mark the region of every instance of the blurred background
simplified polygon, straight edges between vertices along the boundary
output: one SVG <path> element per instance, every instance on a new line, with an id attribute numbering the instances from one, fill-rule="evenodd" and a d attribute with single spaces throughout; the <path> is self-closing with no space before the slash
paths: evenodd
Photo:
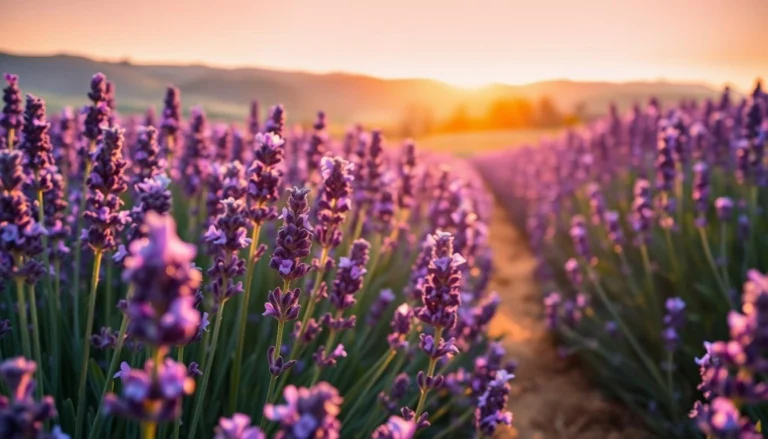
<path id="1" fill-rule="evenodd" d="M 562 127 L 581 124 L 607 112 L 612 102 L 622 110 L 653 95 L 665 102 L 715 97 L 725 84 L 731 86 L 737 97 L 748 92 L 760 72 L 768 71 L 768 2 L 761 0 L 720 1 L 716 0 L 535 1 L 493 0 L 478 1 L 396 0 L 381 2 L 292 0 L 287 2 L 235 0 L 173 2 L 152 0 L 72 1 L 38 0 L 33 8 L 23 1 L 4 0 L 0 38 L 0 70 L 20 74 L 23 90 L 44 96 L 53 111 L 65 105 L 81 106 L 89 75 L 100 70 L 116 83 L 118 111 L 135 114 L 160 105 L 165 86 L 171 82 L 182 90 L 185 109 L 202 102 L 212 119 L 235 122 L 244 120 L 250 100 L 257 99 L 264 105 L 284 102 L 289 112 L 289 123 L 309 125 L 318 109 L 327 111 L 333 135 L 357 122 L 380 127 L 392 138 L 415 137 L 428 147 L 438 147 L 462 154 L 538 139 Z"/>

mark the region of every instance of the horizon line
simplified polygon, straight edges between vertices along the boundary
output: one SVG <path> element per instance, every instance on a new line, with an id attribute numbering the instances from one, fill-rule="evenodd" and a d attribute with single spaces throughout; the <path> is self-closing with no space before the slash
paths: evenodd
<path id="1" fill-rule="evenodd" d="M 95 62 L 149 67 L 154 66 L 185 67 L 201 67 L 233 71 L 253 69 L 287 73 L 294 73 L 324 76 L 342 75 L 360 77 L 388 81 L 432 81 L 456 88 L 468 90 L 480 90 L 497 86 L 525 87 L 539 84 L 556 82 L 612 84 L 617 85 L 644 84 L 668 84 L 698 86 L 702 86 L 716 90 L 721 90 L 727 86 L 740 93 L 746 93 L 759 77 L 754 78 L 752 84 L 744 88 L 730 81 L 719 84 L 700 79 L 688 79 L 674 80 L 662 76 L 653 78 L 629 78 L 620 80 L 600 79 L 574 79 L 566 77 L 553 77 L 521 83 L 498 81 L 490 81 L 476 86 L 459 84 L 437 78 L 410 76 L 383 76 L 362 72 L 339 70 L 326 70 L 296 69 L 266 65 L 213 63 L 200 60 L 192 60 L 183 62 L 152 60 L 143 60 L 129 56 L 115 57 L 102 57 L 75 51 L 64 50 L 52 52 L 22 52 L 0 47 L 0 54 L 21 57 L 44 57 L 51 58 L 59 56 L 81 58 Z"/>

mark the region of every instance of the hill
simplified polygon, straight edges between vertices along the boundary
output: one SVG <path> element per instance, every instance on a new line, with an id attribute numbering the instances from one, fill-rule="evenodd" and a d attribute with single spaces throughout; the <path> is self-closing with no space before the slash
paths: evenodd
<path id="1" fill-rule="evenodd" d="M 494 99 L 523 98 L 534 101 L 549 96 L 562 111 L 571 111 L 577 104 L 583 104 L 591 115 L 603 112 L 612 100 L 625 107 L 636 101 L 643 101 L 653 95 L 670 102 L 685 98 L 703 98 L 716 96 L 718 91 L 702 85 L 659 82 L 608 83 L 602 82 L 548 81 L 518 86 L 495 84 L 477 89 L 464 89 L 431 79 L 385 79 L 345 73 L 320 74 L 253 68 L 224 69 L 200 65 L 142 65 L 125 62 L 103 62 L 72 55 L 28 56 L 0 53 L 0 72 L 18 73 L 23 91 L 40 94 L 54 110 L 64 105 L 83 106 L 90 76 L 96 72 L 102 72 L 115 83 L 118 109 L 124 113 L 144 111 L 148 106 L 160 107 L 166 84 L 172 83 L 180 88 L 185 109 L 202 102 L 211 117 L 219 119 L 240 120 L 244 117 L 251 99 L 258 99 L 265 106 L 280 102 L 287 106 L 290 120 L 303 122 L 311 119 L 317 109 L 325 109 L 334 125 L 356 122 L 390 124 L 406 116 L 408 109 L 416 108 L 430 112 L 437 119 L 443 118 L 461 106 L 471 113 L 482 113 Z"/>

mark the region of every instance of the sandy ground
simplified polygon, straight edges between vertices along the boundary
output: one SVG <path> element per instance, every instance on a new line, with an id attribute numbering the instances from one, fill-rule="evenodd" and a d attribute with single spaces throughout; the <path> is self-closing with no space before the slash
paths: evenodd
<path id="1" fill-rule="evenodd" d="M 490 241 L 494 252 L 495 270 L 491 287 L 501 295 L 502 304 L 490 330 L 496 334 L 504 333 L 508 355 L 520 364 L 512 385 L 509 405 L 514 415 L 514 428 L 500 433 L 500 438 L 541 439 L 642 439 L 654 437 L 638 428 L 639 422 L 626 410 L 605 398 L 584 377 L 575 361 L 559 358 L 542 320 L 541 297 L 533 278 L 534 262 L 521 237 L 498 204 L 491 222 Z"/>

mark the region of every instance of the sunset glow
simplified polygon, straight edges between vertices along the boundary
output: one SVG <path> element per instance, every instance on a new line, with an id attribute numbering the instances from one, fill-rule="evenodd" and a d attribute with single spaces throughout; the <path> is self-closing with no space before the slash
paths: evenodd
<path id="1" fill-rule="evenodd" d="M 347 71 L 389 78 L 428 77 L 470 87 L 492 82 L 521 83 L 552 79 L 627 81 L 661 79 L 695 81 L 718 85 L 729 79 L 745 86 L 768 69 L 768 55 L 764 47 L 768 37 L 768 1 L 744 0 L 733 4 L 715 0 L 682 0 L 673 2 L 632 0 L 623 1 L 595 0 L 580 2 L 548 0 L 528 2 L 506 0 L 474 2 L 425 0 L 419 1 L 392 0 L 374 7 L 369 2 L 292 0 L 287 2 L 236 0 L 207 1 L 189 0 L 180 8 L 179 3 L 147 0 L 101 2 L 90 0 L 38 0 L 34 8 L 24 7 L 24 2 L 8 2 L 3 7 L 4 23 L 0 30 L 0 50 L 23 54 L 73 53 L 109 60 L 126 59 L 141 63 L 202 63 L 221 66 L 255 66 L 319 72 Z"/>

